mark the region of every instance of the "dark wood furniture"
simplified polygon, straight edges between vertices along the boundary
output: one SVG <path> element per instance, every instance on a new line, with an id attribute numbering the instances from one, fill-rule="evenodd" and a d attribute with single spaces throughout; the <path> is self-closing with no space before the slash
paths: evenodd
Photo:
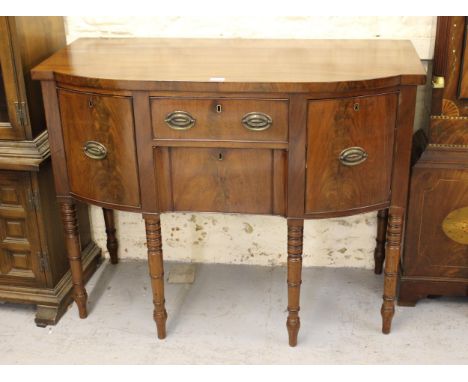
<path id="1" fill-rule="evenodd" d="M 207 211 L 281 215 L 288 218 L 288 329 L 290 346 L 296 346 L 299 325 L 299 296 L 301 281 L 303 219 L 341 216 L 389 208 L 387 255 L 384 299 L 382 307 L 383 333 L 389 333 L 393 314 L 403 221 L 405 212 L 416 86 L 425 82 L 425 73 L 411 43 L 406 41 L 217 40 L 177 39 L 81 39 L 55 54 L 33 70 L 33 77 L 42 83 L 57 191 L 69 240 L 67 244 L 72 267 L 76 300 L 82 317 L 86 317 L 86 293 L 83 286 L 78 247 L 79 235 L 74 219 L 75 199 L 108 208 L 142 213 L 146 224 L 148 255 L 158 336 L 164 339 L 167 314 L 165 308 L 160 213 L 167 211 Z"/>
<path id="2" fill-rule="evenodd" d="M 398 304 L 413 307 L 419 299 L 433 295 L 468 296 L 468 72 L 467 17 L 438 17 L 433 72 L 433 88 L 431 118 L 429 133 L 429 143 L 419 159 L 412 169 L 408 216 Z"/>
<path id="3" fill-rule="evenodd" d="M 48 135 L 45 124 L 41 91 L 39 84 L 31 79 L 30 69 L 54 52 L 65 45 L 65 35 L 62 17 L 0 17 L 0 247 L 0 301 L 37 304 L 37 311 L 35 321 L 40 326 L 56 323 L 72 300 L 72 283 L 61 226 L 59 207 L 56 200 L 51 167 Z M 78 219 L 82 229 L 81 243 L 83 250 L 82 255 L 85 279 L 91 275 L 101 252 L 91 240 L 87 210 L 86 206 L 80 206 Z"/>

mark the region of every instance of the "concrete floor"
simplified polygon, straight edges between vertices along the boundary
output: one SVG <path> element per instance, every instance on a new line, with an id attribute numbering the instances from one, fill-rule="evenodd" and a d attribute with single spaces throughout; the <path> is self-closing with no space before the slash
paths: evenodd
<path id="1" fill-rule="evenodd" d="M 287 345 L 285 268 L 275 268 L 233 265 L 198 265 L 194 284 L 166 284 L 166 304 L 169 316 L 167 324 L 168 336 L 164 341 L 157 340 L 152 315 L 151 293 L 146 262 L 132 261 L 113 266 L 105 262 L 88 284 L 90 314 L 87 320 L 80 320 L 74 304 L 57 326 L 44 329 L 34 326 L 34 307 L 11 304 L 0 304 L 0 363 L 5 364 L 209 364 L 437 364 L 468 363 L 468 305 L 466 299 L 443 298 L 421 301 L 416 308 L 397 307 L 392 334 L 386 336 L 380 333 L 380 309 L 383 279 L 367 270 L 346 268 L 306 268 L 303 272 L 301 319 L 302 323 L 298 346 L 292 349 Z M 166 275 L 177 264 L 169 262 L 166 266 Z"/>

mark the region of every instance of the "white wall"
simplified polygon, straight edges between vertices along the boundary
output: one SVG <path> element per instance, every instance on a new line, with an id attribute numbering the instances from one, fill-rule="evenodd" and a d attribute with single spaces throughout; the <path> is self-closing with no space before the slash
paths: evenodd
<path id="1" fill-rule="evenodd" d="M 225 37 L 248 38 L 365 38 L 410 39 L 424 63 L 431 59 L 433 54 L 436 21 L 436 17 L 267 17 L 263 18 L 223 17 L 73 17 L 66 18 L 68 42 L 80 37 L 131 37 L 140 36 L 163 37 Z M 278 217 L 230 214 L 198 214 L 172 213 L 162 215 L 164 257 L 169 260 L 226 263 L 243 263 L 275 266 L 286 263 L 286 220 Z M 376 229 L 376 213 L 368 213 L 346 218 L 309 221 L 305 223 L 304 266 L 341 266 L 371 268 L 373 264 L 373 253 Z M 138 214 L 117 212 L 116 216 L 121 258 L 146 258 L 145 233 L 142 217 Z M 101 247 L 105 248 L 104 222 L 100 208 L 91 207 L 91 219 L 94 238 Z M 419 90 L 415 128 L 423 127 L 427 120 L 428 93 L 427 88 Z"/>

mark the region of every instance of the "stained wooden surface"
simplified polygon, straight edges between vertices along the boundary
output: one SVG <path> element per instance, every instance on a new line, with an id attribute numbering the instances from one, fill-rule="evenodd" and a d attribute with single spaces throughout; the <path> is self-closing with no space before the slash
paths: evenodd
<path id="1" fill-rule="evenodd" d="M 33 69 L 33 78 L 38 79 L 65 79 L 72 76 L 77 84 L 83 85 L 121 87 L 123 81 L 127 81 L 126 88 L 158 87 L 167 90 L 176 90 L 180 86 L 193 91 L 192 85 L 205 83 L 204 90 L 231 90 L 235 88 L 246 91 L 253 89 L 270 91 L 283 89 L 289 91 L 303 91 L 321 83 L 359 82 L 378 79 L 394 79 L 393 84 L 422 84 L 425 80 L 425 72 L 411 43 L 403 40 L 262 40 L 240 39 L 79 39 Z"/>
<path id="2" fill-rule="evenodd" d="M 305 213 L 323 213 L 377 205 L 388 201 L 390 196 L 391 167 L 393 154 L 393 137 L 395 125 L 397 98 L 397 94 L 388 94 L 375 96 L 347 98 L 330 100 L 310 101 L 308 106 L 306 192 Z M 353 166 L 346 166 L 339 161 L 341 151 L 352 147 L 360 147 L 369 155 L 363 163 Z"/>
<path id="3" fill-rule="evenodd" d="M 467 16 L 440 16 L 437 20 L 437 30 L 434 59 L 434 74 L 445 78 L 445 88 L 433 89 L 432 97 L 431 120 L 428 145 L 413 168 L 412 172 L 405 240 L 405 249 L 400 284 L 399 305 L 414 306 L 419 299 L 432 295 L 455 296 L 466 296 L 468 292 L 468 246 L 449 237 L 443 230 L 443 223 L 446 217 L 453 212 L 468 206 L 468 127 L 468 90 L 467 69 L 468 65 L 467 40 Z M 458 229 L 462 232 L 467 223 L 459 220 Z"/>
<path id="4" fill-rule="evenodd" d="M 288 217 L 288 329 L 290 346 L 296 346 L 299 327 L 299 294 L 301 279 L 303 218 L 326 217 L 390 207 L 384 301 L 382 309 L 384 333 L 389 333 L 393 313 L 408 181 L 411 136 L 415 102 L 415 85 L 425 82 L 424 71 L 411 44 L 405 41 L 229 40 L 153 39 L 82 39 L 61 51 L 33 70 L 33 77 L 43 80 L 43 90 L 50 98 L 46 106 L 59 196 L 65 206 L 70 204 L 70 196 L 109 208 L 141 211 L 145 219 L 156 322 L 160 339 L 165 337 L 164 283 L 159 213 L 165 211 L 199 211 L 277 214 Z M 99 141 L 118 155 L 84 165 L 82 146 L 85 140 Z M 273 121 L 269 129 L 254 132 L 246 130 L 239 121 L 249 111 L 269 114 Z M 193 128 L 183 131 L 171 129 L 164 121 L 168 113 L 186 111 L 196 120 Z M 345 167 L 338 159 L 343 149 L 360 146 L 369 154 L 367 160 L 356 167 Z M 72 229 L 69 211 L 64 214 L 65 224 Z M 73 263 L 76 279 L 80 272 L 77 263 Z M 69 249 L 76 254 L 76 238 Z M 383 222 L 378 243 L 383 244 Z M 59 87 L 59 101 L 54 93 Z"/>
<path id="5" fill-rule="evenodd" d="M 71 192 L 83 198 L 111 204 L 134 207 L 140 207 L 138 175 L 134 137 L 132 102 L 130 98 L 80 93 L 59 89 L 60 108 L 68 170 Z M 93 159 L 86 156 L 82 147 L 89 141 L 97 141 L 107 148 L 107 157 L 101 160 Z"/>
<path id="6" fill-rule="evenodd" d="M 65 38 L 64 22 L 62 17 L 37 17 L 15 16 L 10 17 L 2 16 L 0 20 L 0 59 L 2 67 L 2 74 L 7 102 L 7 108 L 8 120 L 4 121 L 4 115 L 0 121 L 0 139 L 32 139 L 45 129 L 45 122 L 40 84 L 31 79 L 31 69 L 60 48 L 64 47 L 66 43 Z M 18 118 L 15 107 L 15 102 L 24 102 L 24 113 L 23 124 Z"/>
<path id="7" fill-rule="evenodd" d="M 219 98 L 189 98 L 173 97 L 171 98 L 151 98 L 152 124 L 155 138 L 186 140 L 213 140 L 217 141 L 224 140 L 249 141 L 271 141 L 288 142 L 288 100 L 274 100 Z M 268 129 L 260 131 L 252 131 L 242 125 L 242 119 L 246 114 L 253 112 L 259 112 L 267 114 L 272 120 L 272 125 Z M 175 111 L 183 111 L 189 113 L 195 120 L 195 125 L 187 130 L 173 130 L 165 121 L 166 116 Z"/>
<path id="8" fill-rule="evenodd" d="M 285 157 L 279 156 L 276 163 L 274 154 L 276 150 L 258 149 L 174 148 L 169 151 L 171 197 L 173 205 L 171 210 L 180 211 L 236 212 L 245 213 L 270 214 L 279 214 L 284 213 L 284 172 L 280 172 L 285 163 Z M 280 170 L 275 173 L 275 163 Z M 277 198 L 275 207 L 275 194 L 280 194 Z M 278 175 L 283 178 L 277 179 Z"/>

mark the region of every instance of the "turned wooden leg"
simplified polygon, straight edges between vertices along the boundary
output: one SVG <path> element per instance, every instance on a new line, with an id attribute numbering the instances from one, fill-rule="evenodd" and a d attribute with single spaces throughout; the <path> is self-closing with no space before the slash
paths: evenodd
<path id="1" fill-rule="evenodd" d="M 375 274 L 381 274 L 382 272 L 385 255 L 386 232 L 388 220 L 388 209 L 383 209 L 378 211 L 377 218 L 377 226 L 376 247 L 374 253 L 375 266 L 374 270 Z"/>
<path id="2" fill-rule="evenodd" d="M 153 295 L 154 311 L 153 316 L 156 323 L 158 336 L 159 339 L 164 339 L 166 336 L 166 327 L 167 313 L 165 308 L 164 289 L 164 278 L 163 259 L 161 235 L 160 216 L 158 215 L 144 215 L 147 241 L 148 257 L 149 270 Z"/>
<path id="3" fill-rule="evenodd" d="M 302 264 L 303 236 L 303 219 L 288 219 L 288 256 L 287 261 L 288 269 L 287 274 L 288 296 L 288 316 L 286 325 L 287 327 L 289 338 L 289 345 L 293 347 L 297 345 L 297 338 L 300 326 L 299 309 L 300 311 L 300 287 L 302 282 L 301 278 Z"/>
<path id="4" fill-rule="evenodd" d="M 81 251 L 80 240 L 76 210 L 76 205 L 72 202 L 61 202 L 61 213 L 65 234 L 65 240 L 71 272 L 73 288 L 73 296 L 78 308 L 80 318 L 87 318 L 87 294 L 84 285 L 83 270 L 81 258 Z"/>
<path id="5" fill-rule="evenodd" d="M 390 333 L 391 328 L 391 324 L 395 309 L 395 304 L 397 284 L 397 280 L 400 258 L 403 222 L 404 216 L 404 212 L 403 208 L 397 207 L 391 207 L 389 211 L 389 215 L 387 231 L 386 258 L 384 276 L 384 289 L 383 302 L 381 310 L 382 320 L 382 332 L 386 334 Z"/>
<path id="6" fill-rule="evenodd" d="M 111 209 L 103 208 L 103 212 L 105 223 L 107 238 L 107 248 L 110 256 L 110 260 L 112 264 L 118 264 L 118 253 L 117 255 L 118 247 L 118 242 L 115 234 L 116 232 L 114 218 L 114 211 Z"/>

